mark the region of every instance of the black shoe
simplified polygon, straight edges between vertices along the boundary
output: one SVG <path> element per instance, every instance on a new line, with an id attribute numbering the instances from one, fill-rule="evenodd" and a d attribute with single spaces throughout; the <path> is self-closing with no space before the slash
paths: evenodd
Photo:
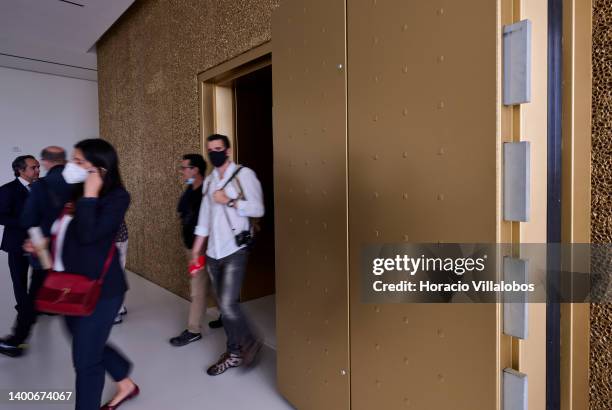
<path id="1" fill-rule="evenodd" d="M 201 333 L 194 333 L 187 331 L 189 330 L 185 330 L 178 336 L 170 339 L 170 344 L 177 347 L 186 345 L 190 343 L 201 339 L 202 337 Z"/>
<path id="2" fill-rule="evenodd" d="M 10 357 L 19 357 L 23 355 L 25 350 L 22 344 L 18 344 L 14 342 L 9 338 L 0 339 L 0 353 Z"/>
<path id="3" fill-rule="evenodd" d="M 213 321 L 210 321 L 208 324 L 209 327 L 213 329 L 215 329 L 223 327 L 223 325 L 222 316 L 220 315 L 218 319 Z"/>

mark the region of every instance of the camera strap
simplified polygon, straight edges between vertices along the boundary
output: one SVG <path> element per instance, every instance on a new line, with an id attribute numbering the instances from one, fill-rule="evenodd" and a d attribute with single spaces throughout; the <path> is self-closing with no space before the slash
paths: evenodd
<path id="1" fill-rule="evenodd" d="M 243 166 L 239 165 L 238 164 L 237 168 L 227 181 L 225 182 L 221 188 L 222 189 L 224 189 L 237 175 L 243 168 Z"/>
<path id="2" fill-rule="evenodd" d="M 239 165 L 232 175 L 230 177 L 223 185 L 220 190 L 222 190 L 234 179 L 243 167 Z M 231 222 L 231 221 L 227 212 L 226 205 L 222 205 L 224 214 L 229 225 L 233 232 L 235 232 L 235 229 Z M 249 220 L 249 231 L 250 229 L 250 218 Z"/>
<path id="3" fill-rule="evenodd" d="M 224 214 L 229 225 L 233 232 L 235 232 L 235 229 L 231 222 L 228 214 L 226 209 L 226 205 L 222 205 Z"/>

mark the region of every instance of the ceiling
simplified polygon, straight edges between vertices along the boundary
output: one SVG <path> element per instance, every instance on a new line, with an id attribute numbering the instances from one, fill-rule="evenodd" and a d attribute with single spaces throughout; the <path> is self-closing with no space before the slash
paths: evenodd
<path id="1" fill-rule="evenodd" d="M 97 81 L 97 61 L 95 49 L 95 43 L 135 0 L 0 0 L 0 66 Z"/>

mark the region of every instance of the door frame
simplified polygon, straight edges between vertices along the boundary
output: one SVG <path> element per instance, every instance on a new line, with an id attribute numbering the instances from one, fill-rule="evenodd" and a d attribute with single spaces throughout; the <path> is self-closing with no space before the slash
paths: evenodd
<path id="1" fill-rule="evenodd" d="M 233 87 L 233 81 L 237 78 L 272 64 L 271 48 L 271 42 L 269 41 L 223 63 L 208 69 L 197 75 L 199 99 L 200 125 L 200 133 L 203 155 L 208 159 L 205 148 L 206 144 L 206 139 L 209 135 L 217 133 L 228 136 L 233 146 L 237 147 L 235 116 L 235 97 Z M 237 149 L 234 149 L 234 161 L 237 161 Z"/>

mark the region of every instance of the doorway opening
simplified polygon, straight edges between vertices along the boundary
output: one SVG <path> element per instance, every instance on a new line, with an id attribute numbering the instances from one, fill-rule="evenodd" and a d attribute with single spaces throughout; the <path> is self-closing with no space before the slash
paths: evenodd
<path id="1" fill-rule="evenodd" d="M 240 77 L 234 80 L 235 119 L 236 145 L 236 157 L 238 163 L 254 170 L 261 182 L 264 198 L 265 214 L 259 224 L 260 228 L 249 261 L 247 276 L 243 285 L 243 298 L 248 299 L 274 294 L 275 271 L 274 238 L 273 146 L 272 137 L 272 66 L 267 66 Z"/>
<path id="2" fill-rule="evenodd" d="M 211 134 L 217 133 L 227 135 L 233 147 L 234 162 L 252 169 L 256 174 L 262 186 L 264 200 L 265 214 L 258 222 L 259 230 L 253 247 L 250 253 L 246 276 L 241 291 L 241 302 L 247 302 L 245 308 L 267 344 L 275 349 L 275 259 L 273 145 L 272 122 L 272 72 L 270 47 L 267 43 L 218 66 L 198 75 L 200 101 L 202 149 L 206 158 L 206 138 Z"/>

